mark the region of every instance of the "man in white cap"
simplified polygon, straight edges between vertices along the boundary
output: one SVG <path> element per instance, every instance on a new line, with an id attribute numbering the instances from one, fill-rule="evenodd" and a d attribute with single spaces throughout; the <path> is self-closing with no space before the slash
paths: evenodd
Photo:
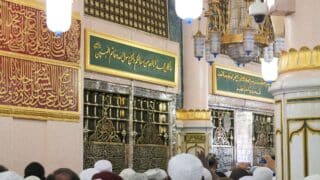
<path id="1" fill-rule="evenodd" d="M 119 176 L 123 178 L 123 180 L 129 180 L 130 176 L 136 173 L 132 168 L 127 168 L 123 170 L 122 170 L 119 175 Z"/>
<path id="2" fill-rule="evenodd" d="M 0 180 L 23 180 L 23 178 L 16 173 L 12 171 L 6 171 L 1 173 L 0 174 Z"/>
<path id="3" fill-rule="evenodd" d="M 146 174 L 144 173 L 135 173 L 131 175 L 130 175 L 128 180 L 148 180 L 148 178 Z"/>
<path id="4" fill-rule="evenodd" d="M 170 159 L 168 166 L 168 173 L 171 179 L 172 180 L 200 180 L 202 179 L 202 175 L 203 167 L 202 163 L 196 156 L 189 154 L 178 154 Z"/>
<path id="5" fill-rule="evenodd" d="M 145 173 L 148 177 L 148 180 L 163 180 L 167 178 L 167 173 L 163 170 L 159 168 L 153 168 L 155 169 L 150 169 L 145 172 Z"/>
<path id="6" fill-rule="evenodd" d="M 100 172 L 105 172 L 103 171 L 112 172 L 112 163 L 110 161 L 106 160 L 100 160 L 96 162 L 94 166 L 94 169 L 98 170 Z"/>
<path id="7" fill-rule="evenodd" d="M 79 176 L 80 180 L 92 180 L 93 175 L 94 175 L 100 172 L 96 169 L 94 168 L 89 168 L 84 170 L 79 174 Z"/>
<path id="8" fill-rule="evenodd" d="M 273 176 L 273 172 L 270 168 L 264 167 L 259 167 L 255 169 L 253 173 L 253 177 L 256 179 L 263 180 L 272 180 Z"/>
<path id="9" fill-rule="evenodd" d="M 307 177 L 306 176 L 304 180 L 320 180 L 320 175 L 316 174 L 314 175 L 312 175 Z"/>

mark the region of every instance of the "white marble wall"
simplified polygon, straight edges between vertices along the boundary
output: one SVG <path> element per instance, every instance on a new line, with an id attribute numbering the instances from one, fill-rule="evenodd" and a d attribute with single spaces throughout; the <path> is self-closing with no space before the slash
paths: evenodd
<path id="1" fill-rule="evenodd" d="M 279 179 L 290 180 L 300 180 L 309 175 L 316 174 L 320 174 L 320 158 L 319 154 L 320 144 L 320 80 L 317 78 L 320 74 L 319 70 L 304 70 L 306 71 L 291 72 L 280 76 L 276 83 L 271 87 L 271 91 L 275 96 L 276 101 L 275 114 L 276 142 L 276 163 L 277 176 Z"/>

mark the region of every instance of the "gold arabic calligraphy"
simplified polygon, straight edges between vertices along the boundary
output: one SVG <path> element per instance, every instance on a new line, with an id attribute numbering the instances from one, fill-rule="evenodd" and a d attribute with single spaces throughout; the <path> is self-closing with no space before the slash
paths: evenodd
<path id="1" fill-rule="evenodd" d="M 78 112 L 78 84 L 77 86 L 78 78 L 78 70 L 76 69 L 34 62 L 2 56 L 0 56 L 0 101 L 2 105 L 9 105 L 26 107 L 41 108 L 59 110 L 73 111 Z"/>
<path id="2" fill-rule="evenodd" d="M 158 59 L 146 59 L 141 56 L 141 55 L 133 53 L 129 54 L 123 51 L 120 51 L 115 48 L 111 46 L 106 48 L 107 49 L 103 49 L 101 44 L 100 42 L 96 42 L 93 46 L 94 50 L 95 50 L 94 55 L 95 59 L 104 60 L 105 58 L 107 59 L 109 64 L 113 63 L 110 61 L 117 61 L 122 63 L 126 63 L 127 65 L 132 66 L 133 70 L 136 71 L 137 66 L 154 70 L 160 71 L 166 73 L 166 72 L 170 72 L 174 71 L 172 62 L 165 62 L 161 63 Z"/>
<path id="3" fill-rule="evenodd" d="M 261 95 L 262 93 L 262 88 L 268 88 L 269 86 L 268 84 L 261 79 L 242 74 L 233 72 L 231 72 L 224 70 L 217 69 L 217 77 L 223 78 L 227 80 L 231 80 L 231 81 L 240 83 L 242 84 L 238 84 L 235 90 L 240 93 L 243 94 L 257 95 Z"/>

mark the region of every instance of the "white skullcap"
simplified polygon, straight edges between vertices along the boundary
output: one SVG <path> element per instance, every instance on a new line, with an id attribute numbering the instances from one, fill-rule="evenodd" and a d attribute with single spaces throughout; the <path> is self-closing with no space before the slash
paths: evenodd
<path id="1" fill-rule="evenodd" d="M 112 172 L 112 165 L 110 161 L 106 160 L 100 160 L 96 162 L 94 166 L 94 168 L 100 172 L 106 171 L 111 172 Z"/>
<path id="2" fill-rule="evenodd" d="M 255 180 L 253 176 L 244 176 L 239 179 L 240 180 Z"/>
<path id="3" fill-rule="evenodd" d="M 16 173 L 12 171 L 6 171 L 1 173 L 0 174 L 0 180 L 23 180 L 23 178 Z"/>
<path id="4" fill-rule="evenodd" d="M 124 179 L 122 180 L 129 180 L 130 176 L 136 173 L 132 168 L 129 168 L 122 170 L 120 174 L 118 175 Z"/>
<path id="5" fill-rule="evenodd" d="M 320 180 L 320 175 L 316 175 L 318 174 L 314 175 L 311 175 L 307 177 L 306 176 L 304 180 Z"/>
<path id="6" fill-rule="evenodd" d="M 96 169 L 94 168 L 89 168 L 84 170 L 79 174 L 79 176 L 80 180 L 92 180 L 92 177 L 96 174 L 100 172 Z"/>
<path id="7" fill-rule="evenodd" d="M 228 171 L 223 174 L 227 175 L 225 176 L 229 178 L 232 172 L 233 171 L 228 170 L 230 171 Z"/>
<path id="8" fill-rule="evenodd" d="M 253 175 L 254 179 L 265 180 L 272 180 L 273 176 L 273 174 L 272 170 L 266 167 L 258 167 L 254 170 Z"/>
<path id="9" fill-rule="evenodd" d="M 212 180 L 212 176 L 210 172 L 207 168 L 203 168 L 202 175 L 204 178 L 204 180 Z"/>
<path id="10" fill-rule="evenodd" d="M 148 180 L 162 180 L 166 178 L 167 177 L 167 173 L 163 170 L 159 168 L 154 168 L 156 169 L 150 169 L 145 172 L 146 176 L 147 174 Z"/>
<path id="11" fill-rule="evenodd" d="M 41 179 L 35 176 L 29 176 L 24 179 L 25 180 L 39 180 Z"/>
<path id="12" fill-rule="evenodd" d="M 203 166 L 201 162 L 196 156 L 189 154 L 183 154 L 185 153 L 174 156 L 170 160 L 168 166 L 168 173 L 171 179 L 172 180 L 201 180 L 202 176 L 202 174 Z"/>
<path id="13" fill-rule="evenodd" d="M 128 180 L 148 180 L 148 178 L 146 174 L 144 173 L 135 173 L 131 175 L 130 175 Z"/>

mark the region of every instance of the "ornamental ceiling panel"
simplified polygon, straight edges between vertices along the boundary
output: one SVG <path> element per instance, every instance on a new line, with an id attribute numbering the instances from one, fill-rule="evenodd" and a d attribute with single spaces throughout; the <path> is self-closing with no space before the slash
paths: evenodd
<path id="1" fill-rule="evenodd" d="M 164 37 L 168 37 L 168 7 L 167 0 L 84 0 L 84 10 L 85 14 L 113 22 L 131 27 L 150 33 Z"/>

